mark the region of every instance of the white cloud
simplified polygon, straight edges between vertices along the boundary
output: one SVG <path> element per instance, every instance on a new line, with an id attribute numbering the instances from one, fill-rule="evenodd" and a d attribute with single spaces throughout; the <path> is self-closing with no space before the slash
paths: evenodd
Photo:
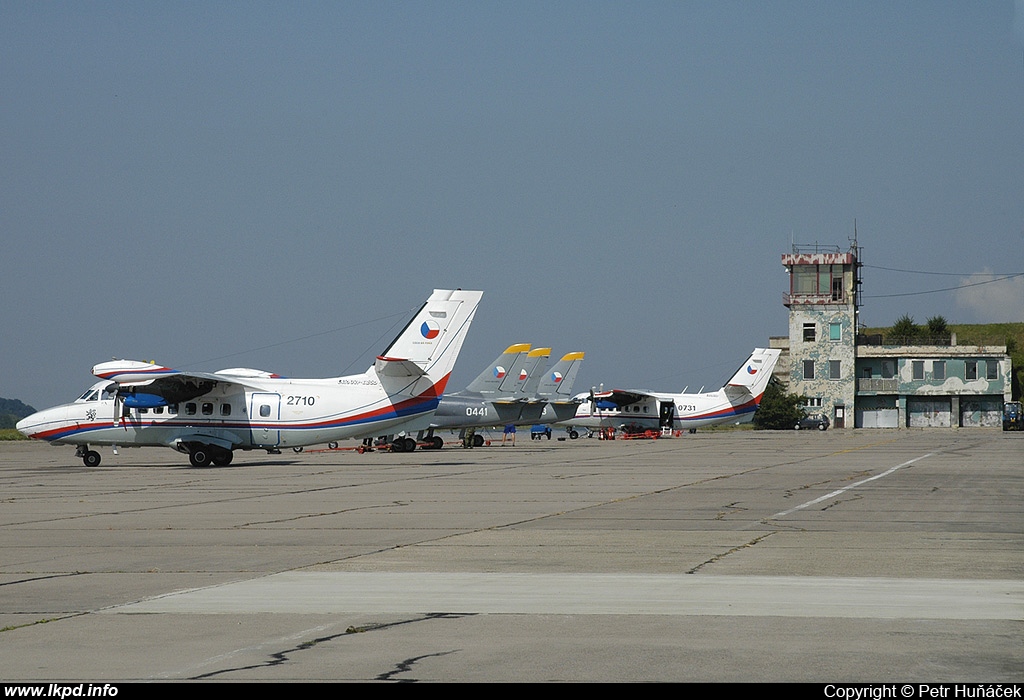
<path id="1" fill-rule="evenodd" d="M 1008 279 L 999 279 L 1004 276 L 985 271 L 961 279 L 962 288 L 955 291 L 955 299 L 958 307 L 967 311 L 971 318 L 965 320 L 969 322 L 982 323 L 1015 322 L 1024 321 L 1024 276 L 1019 276 Z"/>

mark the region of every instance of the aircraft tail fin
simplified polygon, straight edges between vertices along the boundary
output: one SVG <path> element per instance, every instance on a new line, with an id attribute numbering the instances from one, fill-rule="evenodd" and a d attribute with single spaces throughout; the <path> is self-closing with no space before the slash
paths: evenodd
<path id="1" fill-rule="evenodd" d="M 534 397 L 542 377 L 541 366 L 551 353 L 551 348 L 538 348 L 528 352 L 526 361 L 519 374 L 512 378 L 512 383 L 508 388 L 510 392 L 522 398 Z"/>
<path id="2" fill-rule="evenodd" d="M 728 382 L 725 389 L 728 393 L 746 393 L 752 395 L 758 402 L 770 379 L 781 353 L 779 349 L 772 349 L 756 348 L 750 356 Z"/>
<path id="3" fill-rule="evenodd" d="M 438 397 L 444 390 L 471 324 L 483 293 L 479 291 L 447 290 L 434 290 L 426 302 L 402 331 L 375 362 L 374 369 L 388 393 L 402 393 L 414 396 L 433 391 Z"/>
<path id="4" fill-rule="evenodd" d="M 537 391 L 538 395 L 547 398 L 564 399 L 571 396 L 571 389 L 580 368 L 584 356 L 584 352 L 573 352 L 565 355 L 551 367 L 540 381 Z"/>
<path id="5" fill-rule="evenodd" d="M 484 393 L 497 393 L 501 385 L 512 370 L 516 368 L 520 357 L 524 357 L 530 351 L 531 345 L 526 343 L 524 344 L 515 344 L 509 347 L 476 378 L 466 387 L 466 391 Z"/>

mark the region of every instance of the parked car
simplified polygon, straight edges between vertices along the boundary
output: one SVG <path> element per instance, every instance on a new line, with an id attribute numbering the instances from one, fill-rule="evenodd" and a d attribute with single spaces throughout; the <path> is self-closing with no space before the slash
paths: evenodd
<path id="1" fill-rule="evenodd" d="M 798 430 L 805 429 L 811 429 L 815 428 L 819 430 L 824 431 L 828 429 L 830 422 L 827 416 L 823 414 L 819 414 L 815 413 L 806 415 L 795 424 L 794 429 Z"/>

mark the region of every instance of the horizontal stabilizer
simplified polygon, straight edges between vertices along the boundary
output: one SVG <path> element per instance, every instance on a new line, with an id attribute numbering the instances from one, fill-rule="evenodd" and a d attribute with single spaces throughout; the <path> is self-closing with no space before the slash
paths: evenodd
<path id="1" fill-rule="evenodd" d="M 419 377 L 426 374 L 422 367 L 411 361 L 403 359 L 377 356 L 375 363 L 375 369 L 378 375 L 382 377 L 406 378 Z"/>

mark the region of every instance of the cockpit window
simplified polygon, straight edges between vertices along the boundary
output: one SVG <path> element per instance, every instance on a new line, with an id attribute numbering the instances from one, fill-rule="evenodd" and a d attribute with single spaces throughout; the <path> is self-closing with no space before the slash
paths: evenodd
<path id="1" fill-rule="evenodd" d="M 82 395 L 76 401 L 93 401 L 97 400 L 98 396 L 98 391 L 94 389 L 89 389 Z"/>

